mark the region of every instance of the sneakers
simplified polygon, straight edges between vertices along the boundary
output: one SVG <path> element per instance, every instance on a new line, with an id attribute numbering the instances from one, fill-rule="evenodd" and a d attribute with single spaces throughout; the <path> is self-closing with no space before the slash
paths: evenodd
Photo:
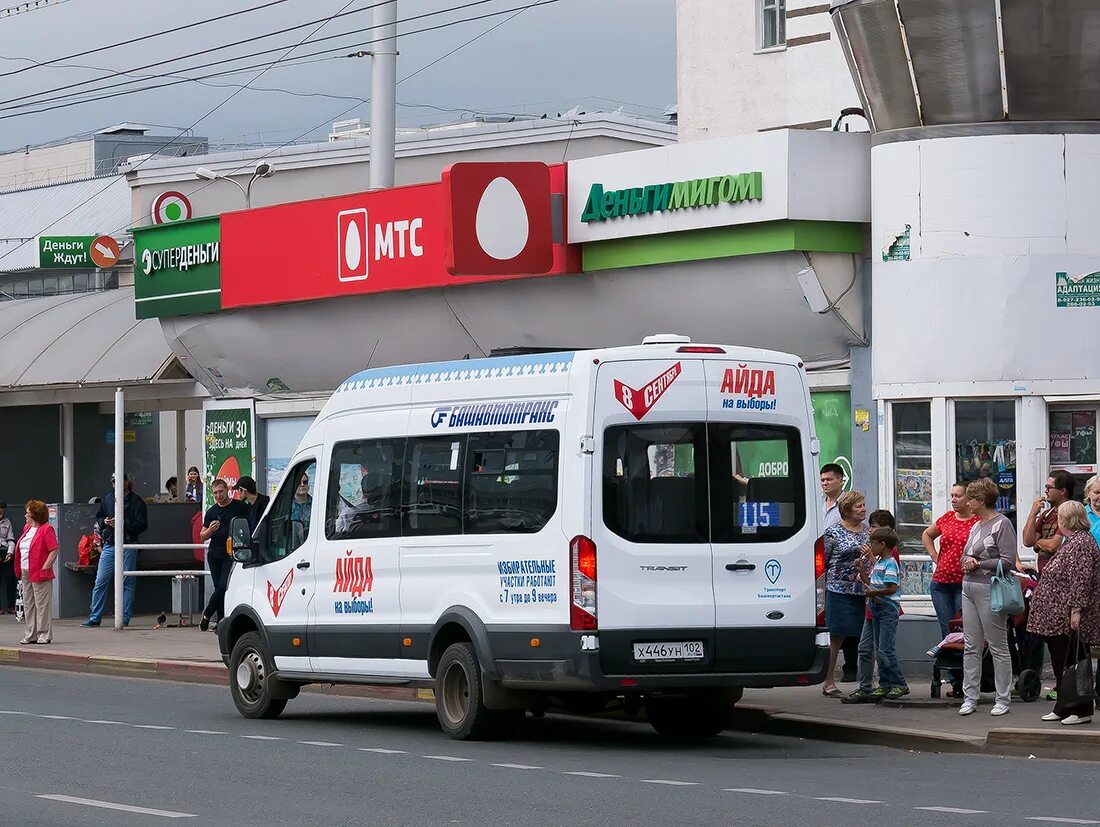
<path id="1" fill-rule="evenodd" d="M 1009 705 L 1004 703 L 998 702 L 994 706 L 990 712 L 990 716 L 1002 716 L 1006 714 L 1010 711 Z"/>
<path id="2" fill-rule="evenodd" d="M 1042 716 L 1041 720 L 1045 722 L 1054 722 L 1062 720 L 1061 716 L 1054 712 L 1050 712 Z"/>
<path id="3" fill-rule="evenodd" d="M 890 688 L 886 694 L 886 698 L 890 700 L 896 700 L 910 694 L 910 689 L 906 686 L 895 686 Z"/>
<path id="4" fill-rule="evenodd" d="M 888 689 L 880 685 L 880 686 L 873 689 L 869 694 L 870 697 L 877 702 L 886 698 L 888 694 Z"/>
<path id="5" fill-rule="evenodd" d="M 958 714 L 961 716 L 967 716 L 973 714 L 977 708 L 977 703 L 966 699 L 960 708 Z"/>
<path id="6" fill-rule="evenodd" d="M 1052 701 L 1058 701 L 1058 693 L 1056 688 L 1052 688 L 1051 690 L 1047 692 L 1045 696 L 1045 700 Z"/>
<path id="7" fill-rule="evenodd" d="M 874 696 L 872 691 L 856 690 L 847 696 L 841 699 L 841 703 L 846 704 L 857 704 L 876 703 L 880 698 Z"/>
<path id="8" fill-rule="evenodd" d="M 1070 715 L 1061 721 L 1062 725 L 1069 726 L 1087 724 L 1092 722 L 1092 716 L 1084 716 Z"/>
<path id="9" fill-rule="evenodd" d="M 89 619 L 79 625 L 84 628 L 93 628 L 101 626 L 101 622 Z"/>

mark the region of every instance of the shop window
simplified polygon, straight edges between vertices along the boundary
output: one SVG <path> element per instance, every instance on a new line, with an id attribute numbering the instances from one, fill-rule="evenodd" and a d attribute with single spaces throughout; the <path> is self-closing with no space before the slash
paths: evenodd
<path id="1" fill-rule="evenodd" d="M 932 489 L 931 413 L 929 402 L 893 403 L 892 408 L 894 459 L 894 485 L 895 515 L 899 540 L 899 551 L 903 554 L 924 554 L 920 535 L 934 520 Z M 906 595 L 928 594 L 932 568 L 931 562 L 905 560 L 902 564 L 902 593 Z"/>
<path id="2" fill-rule="evenodd" d="M 955 403 L 956 465 L 956 478 L 958 482 L 968 483 L 987 478 L 997 484 L 1000 495 L 995 508 L 1016 523 L 1016 459 L 1015 402 L 1008 400 L 993 401 L 960 401 Z"/>
<path id="3" fill-rule="evenodd" d="M 785 33 L 786 5 L 786 0 L 760 0 L 759 12 L 760 26 L 760 49 L 766 49 L 784 46 L 786 41 Z"/>
<path id="4" fill-rule="evenodd" d="M 1097 412 L 1095 408 L 1080 410 L 1063 410 L 1051 411 L 1049 415 L 1049 459 L 1051 467 L 1063 469 L 1074 475 L 1086 478 L 1093 473 L 1097 462 L 1097 449 L 1096 430 Z"/>

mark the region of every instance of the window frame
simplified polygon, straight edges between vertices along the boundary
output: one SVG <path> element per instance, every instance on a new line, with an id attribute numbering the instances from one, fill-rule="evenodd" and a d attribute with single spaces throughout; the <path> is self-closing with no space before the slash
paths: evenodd
<path id="1" fill-rule="evenodd" d="M 785 50 L 787 41 L 786 32 L 786 0 L 759 0 L 756 4 L 756 15 L 757 19 L 756 32 L 756 52 L 761 53 Z M 771 44 L 766 43 L 765 35 L 766 31 L 766 21 L 771 15 L 775 15 L 775 30 L 776 42 Z"/>

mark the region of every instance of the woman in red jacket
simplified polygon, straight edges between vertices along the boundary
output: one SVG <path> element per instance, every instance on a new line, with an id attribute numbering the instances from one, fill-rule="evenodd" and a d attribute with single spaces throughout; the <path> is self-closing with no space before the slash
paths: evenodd
<path id="1" fill-rule="evenodd" d="M 54 529 L 49 524 L 48 507 L 44 502 L 33 500 L 26 503 L 26 527 L 17 544 L 14 562 L 16 577 L 21 581 L 25 616 L 25 634 L 20 644 L 50 644 L 52 637 L 51 613 L 52 603 L 52 582 L 55 578 L 53 567 L 58 551 L 58 543 Z"/>

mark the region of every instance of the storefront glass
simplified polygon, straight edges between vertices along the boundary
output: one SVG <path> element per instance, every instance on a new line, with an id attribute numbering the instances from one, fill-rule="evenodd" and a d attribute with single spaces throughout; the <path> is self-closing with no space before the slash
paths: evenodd
<path id="1" fill-rule="evenodd" d="M 315 416 L 273 418 L 264 420 L 266 459 L 264 463 L 264 479 L 258 482 L 271 495 L 275 494 L 284 473 L 300 441 L 314 420 Z"/>
<path id="2" fill-rule="evenodd" d="M 914 402 L 892 404 L 894 459 L 894 484 L 895 516 L 899 538 L 899 550 L 902 555 L 924 554 L 921 539 L 922 532 L 933 522 L 932 479 L 931 413 L 929 402 Z M 930 562 L 902 560 L 902 594 L 907 595 L 928 594 L 932 566 Z"/>
<path id="3" fill-rule="evenodd" d="M 1066 470 L 1077 479 L 1079 490 L 1083 493 L 1084 482 L 1096 472 L 1097 458 L 1097 438 L 1096 433 L 1097 411 L 1094 407 L 1085 409 L 1053 410 L 1049 412 L 1049 458 L 1051 467 Z"/>
<path id="4" fill-rule="evenodd" d="M 1015 402 L 1008 400 L 959 402 L 955 403 L 956 460 L 956 479 L 966 484 L 987 477 L 997 484 L 1000 495 L 996 508 L 1016 523 L 1016 485 L 1017 481 L 1016 452 Z"/>

